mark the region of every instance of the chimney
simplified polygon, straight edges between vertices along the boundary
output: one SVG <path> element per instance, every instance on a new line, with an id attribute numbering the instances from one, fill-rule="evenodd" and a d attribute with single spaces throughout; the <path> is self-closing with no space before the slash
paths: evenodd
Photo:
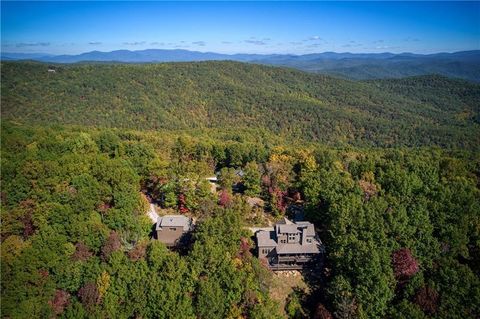
<path id="1" fill-rule="evenodd" d="M 301 244 L 304 245 L 306 244 L 306 229 L 307 229 L 306 227 L 302 227 L 302 235 Z"/>

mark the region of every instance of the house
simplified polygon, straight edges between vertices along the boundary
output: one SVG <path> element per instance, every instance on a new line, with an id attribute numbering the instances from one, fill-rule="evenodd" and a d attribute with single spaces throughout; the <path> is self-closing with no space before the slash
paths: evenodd
<path id="1" fill-rule="evenodd" d="M 215 194 L 217 190 L 218 183 L 218 179 L 216 175 L 215 176 L 207 177 L 206 179 L 209 183 L 210 185 L 210 189 L 211 193 Z"/>
<path id="2" fill-rule="evenodd" d="M 266 260 L 269 267 L 273 270 L 285 270 L 302 269 L 307 266 L 324 252 L 323 245 L 315 232 L 314 226 L 311 222 L 303 221 L 293 222 L 285 218 L 277 222 L 271 230 L 259 230 L 256 234 L 257 248 L 258 258 Z"/>
<path id="3" fill-rule="evenodd" d="M 156 225 L 156 229 L 157 239 L 165 244 L 170 247 L 178 245 L 184 243 L 187 238 L 187 234 L 189 234 L 193 227 L 192 219 L 188 217 L 181 215 L 168 215 L 164 216 L 159 216 Z"/>

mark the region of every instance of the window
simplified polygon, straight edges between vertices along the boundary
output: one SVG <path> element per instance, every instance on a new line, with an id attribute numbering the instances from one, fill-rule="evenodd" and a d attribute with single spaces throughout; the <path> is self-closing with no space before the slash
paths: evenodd
<path id="1" fill-rule="evenodd" d="M 286 243 L 286 240 L 282 240 L 279 242 L 283 243 Z"/>
<path id="2" fill-rule="evenodd" d="M 312 239 L 311 238 L 307 238 L 306 241 L 308 243 L 312 243 Z"/>
<path id="3" fill-rule="evenodd" d="M 176 228 L 171 228 L 173 227 L 169 228 L 170 231 L 176 231 Z"/>

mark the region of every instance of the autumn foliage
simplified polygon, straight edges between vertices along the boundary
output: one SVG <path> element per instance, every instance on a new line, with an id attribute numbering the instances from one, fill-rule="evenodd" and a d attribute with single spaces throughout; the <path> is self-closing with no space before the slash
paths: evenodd
<path id="1" fill-rule="evenodd" d="M 189 211 L 186 205 L 186 200 L 185 195 L 181 193 L 181 194 L 178 195 L 178 209 L 180 213 L 185 214 Z"/>
<path id="2" fill-rule="evenodd" d="M 118 250 L 121 248 L 121 244 L 119 234 L 113 231 L 112 231 L 106 241 L 103 247 L 102 248 L 102 259 L 107 260 L 113 252 Z"/>
<path id="3" fill-rule="evenodd" d="M 430 287 L 426 286 L 424 287 L 423 287 L 417 292 L 415 296 L 414 301 L 425 313 L 432 315 L 437 312 L 438 305 L 439 295 L 437 291 Z"/>
<path id="4" fill-rule="evenodd" d="M 221 190 L 219 196 L 219 202 L 218 200 L 219 205 L 223 206 L 224 207 L 228 205 L 231 201 L 231 195 L 225 190 Z"/>
<path id="5" fill-rule="evenodd" d="M 394 270 L 395 277 L 398 279 L 405 279 L 409 278 L 419 271 L 419 264 L 413 256 L 408 248 L 401 248 L 393 253 L 392 258 L 392 262 Z"/>
<path id="6" fill-rule="evenodd" d="M 270 187 L 269 192 L 272 198 L 272 202 L 275 206 L 274 209 L 283 214 L 285 213 L 287 207 L 287 203 L 285 199 L 286 194 L 288 193 L 283 191 L 278 188 L 274 188 Z"/>
<path id="7" fill-rule="evenodd" d="M 34 234 L 36 229 L 34 224 L 33 221 L 32 216 L 35 206 L 35 205 L 34 201 L 29 199 L 30 200 L 25 200 L 20 203 L 20 206 L 25 212 L 22 218 L 21 217 L 21 221 L 23 225 L 23 237 L 26 239 L 33 235 Z"/>
<path id="8" fill-rule="evenodd" d="M 76 261 L 84 261 L 89 259 L 93 254 L 85 244 L 81 242 L 78 242 L 75 246 L 76 249 L 73 255 L 72 254 L 72 259 Z"/>
<path id="9" fill-rule="evenodd" d="M 63 290 L 57 290 L 56 289 L 55 294 L 53 299 L 49 301 L 49 304 L 55 314 L 58 315 L 62 313 L 67 305 L 69 304 L 70 294 L 67 292 Z"/>
<path id="10" fill-rule="evenodd" d="M 142 242 L 143 243 L 138 243 L 133 249 L 128 252 L 128 254 L 129 258 L 133 261 L 136 261 L 144 258 L 146 254 L 147 244 Z"/>
<path id="11" fill-rule="evenodd" d="M 250 250 L 251 248 L 250 244 L 247 238 L 243 237 L 242 236 L 240 243 L 240 248 L 239 250 L 238 257 L 242 258 L 246 258 L 250 256 L 251 256 Z"/>
<path id="12" fill-rule="evenodd" d="M 316 307 L 312 318 L 317 319 L 333 319 L 333 317 L 332 315 L 326 308 L 323 304 L 319 303 Z"/>
<path id="13" fill-rule="evenodd" d="M 95 304 L 97 304 L 99 300 L 99 293 L 97 287 L 95 283 L 89 282 L 79 289 L 78 294 L 78 296 L 85 308 L 91 310 Z"/>

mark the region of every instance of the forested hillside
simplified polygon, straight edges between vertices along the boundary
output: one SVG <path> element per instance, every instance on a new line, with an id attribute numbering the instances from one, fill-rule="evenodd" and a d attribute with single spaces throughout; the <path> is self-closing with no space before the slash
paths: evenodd
<path id="1" fill-rule="evenodd" d="M 4 121 L 2 125 L 1 189 L 1 311 L 5 318 L 279 318 L 309 318 L 478 318 L 480 314 L 480 190 L 480 161 L 477 153 L 436 149 L 387 149 L 335 148 L 323 146 L 278 145 L 279 141 L 236 133 L 220 135 L 209 134 L 192 137 L 184 133 L 146 132 L 118 129 L 20 124 Z M 292 291 L 283 310 L 270 295 L 273 274 L 249 251 L 255 246 L 242 226 L 260 223 L 263 215 L 278 218 L 286 215 L 291 194 L 303 200 L 307 219 L 314 222 L 327 249 L 325 267 L 313 271 L 323 282 L 307 295 Z M 141 190 L 147 190 L 165 208 L 199 218 L 192 245 L 184 252 L 171 251 L 157 241 L 150 239 L 151 223 L 144 214 L 146 202 Z M 211 193 L 205 179 L 219 169 L 221 192 Z M 247 205 L 247 196 L 258 196 L 266 202 L 265 211 Z M 234 194 L 231 187 L 233 182 L 242 184 L 242 192 Z M 233 168 L 242 168 L 245 174 L 240 178 L 234 174 Z"/>
<path id="2" fill-rule="evenodd" d="M 345 145 L 366 146 L 411 146 L 434 145 L 451 148 L 480 149 L 480 86 L 463 81 L 436 76 L 424 76 L 405 79 L 356 82 L 300 72 L 294 70 L 230 62 L 172 63 L 145 65 L 54 65 L 55 72 L 48 72 L 48 64 L 21 62 L 3 62 L 2 67 L 2 118 L 22 123 L 74 124 L 98 127 L 112 127 L 142 130 L 207 130 L 225 131 L 232 128 L 247 133 L 260 131 L 264 134 L 281 137 L 290 141 L 301 140 L 337 146 Z"/>

